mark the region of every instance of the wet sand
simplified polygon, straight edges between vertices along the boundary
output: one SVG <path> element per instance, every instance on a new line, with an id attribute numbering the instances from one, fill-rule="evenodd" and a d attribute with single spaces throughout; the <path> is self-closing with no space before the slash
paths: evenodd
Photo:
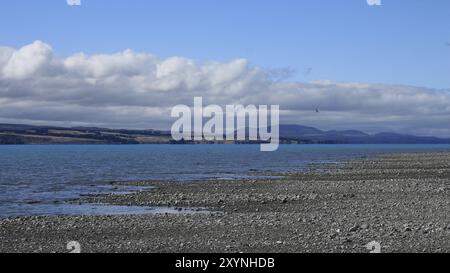
<path id="1" fill-rule="evenodd" d="M 79 241 L 83 252 L 218 252 L 222 253 L 255 252 L 368 252 L 365 245 L 373 241 L 380 242 L 383 252 L 450 252 L 450 153 L 422 153 L 385 155 L 377 158 L 360 159 L 334 165 L 315 165 L 308 172 L 288 174 L 277 179 L 263 180 L 200 182 L 189 183 L 167 182 L 135 182 L 134 185 L 155 186 L 155 190 L 125 195 L 113 195 L 95 196 L 76 202 L 105 203 L 116 205 L 207 209 L 211 213 L 110 216 L 28 217 L 0 220 L 0 252 L 68 252 L 66 246 L 68 241 Z"/>

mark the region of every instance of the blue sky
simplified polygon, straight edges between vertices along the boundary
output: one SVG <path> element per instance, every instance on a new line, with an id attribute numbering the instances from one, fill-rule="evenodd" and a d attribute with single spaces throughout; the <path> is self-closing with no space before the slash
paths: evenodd
<path id="1" fill-rule="evenodd" d="M 296 0 L 231 0 L 223 1 L 201 0 L 131 0 L 83 0 L 81 7 L 69 7 L 64 0 L 47 0 L 43 1 L 16 0 L 2 2 L 0 13 L 0 46 L 20 47 L 36 40 L 41 40 L 50 44 L 57 55 L 66 56 L 76 52 L 95 53 L 110 53 L 129 48 L 163 57 L 181 56 L 201 61 L 206 60 L 228 61 L 237 58 L 246 58 L 253 64 L 269 69 L 291 68 L 297 72 L 292 75 L 293 80 L 303 81 L 322 80 L 401 84 L 438 88 L 450 88 L 450 46 L 445 46 L 450 40 L 450 0 L 383 0 L 382 6 L 368 6 L 365 0 L 316 0 L 312 1 Z M 312 67 L 312 71 L 307 77 L 303 72 Z"/>
<path id="2" fill-rule="evenodd" d="M 450 0 L 382 0 L 382 6 L 369 6 L 366 0 L 111 0 L 82 0 L 82 6 L 69 6 L 65 0 L 3 0 L 0 9 L 0 123 L 13 123 L 96 126 L 122 128 L 144 128 L 167 129 L 171 126 L 170 108 L 178 104 L 192 105 L 194 96 L 202 96 L 206 104 L 244 104 L 281 105 L 281 124 L 299 124 L 332 130 L 358 129 L 371 133 L 384 131 L 450 137 L 450 45 Z"/>

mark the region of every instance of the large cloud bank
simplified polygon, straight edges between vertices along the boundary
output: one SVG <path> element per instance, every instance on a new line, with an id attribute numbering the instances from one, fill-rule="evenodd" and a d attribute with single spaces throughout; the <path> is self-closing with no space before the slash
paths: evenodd
<path id="1" fill-rule="evenodd" d="M 437 90 L 415 87 L 376 84 L 346 83 L 326 81 L 307 83 L 274 80 L 274 72 L 250 64 L 246 59 L 237 59 L 227 63 L 215 62 L 197 62 L 188 58 L 175 57 L 164 59 L 145 53 L 139 53 L 128 50 L 114 54 L 85 55 L 81 53 L 66 57 L 58 57 L 50 45 L 38 41 L 20 48 L 0 47 L 0 122 L 66 125 L 86 125 L 131 128 L 171 128 L 170 108 L 178 104 L 193 104 L 193 96 L 203 96 L 206 104 L 279 104 L 282 110 L 282 122 L 310 125 L 327 129 L 359 129 L 371 132 L 392 131 L 429 135 L 450 136 L 450 94 L 448 90 Z M 320 114 L 315 112 L 315 108 L 321 108 Z"/>

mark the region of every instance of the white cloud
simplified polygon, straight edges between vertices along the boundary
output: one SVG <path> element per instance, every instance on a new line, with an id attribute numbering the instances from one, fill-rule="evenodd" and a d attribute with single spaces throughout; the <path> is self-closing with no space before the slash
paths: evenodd
<path id="1" fill-rule="evenodd" d="M 134 128 L 170 128 L 170 107 L 179 104 L 192 104 L 194 96 L 203 96 L 206 104 L 216 104 L 223 105 L 232 103 L 253 104 L 280 104 L 282 111 L 282 122 L 303 124 L 330 129 L 360 129 L 374 132 L 387 130 L 392 131 L 450 136 L 450 95 L 448 90 L 438 90 L 407 86 L 323 81 L 307 83 L 273 80 L 272 72 L 250 64 L 246 59 L 238 59 L 227 62 L 199 62 L 181 57 L 161 58 L 148 54 L 127 50 L 114 54 L 85 55 L 81 53 L 63 58 L 57 57 L 50 45 L 38 41 L 17 49 L 0 47 L 0 122 L 48 123 L 61 125 L 84 124 L 103 126 Z M 320 113 L 315 112 L 316 108 L 322 109 Z"/>
<path id="2" fill-rule="evenodd" d="M 9 59 L 2 69 L 3 75 L 8 78 L 17 78 L 17 79 L 29 77 L 36 73 L 44 72 L 45 68 L 44 66 L 49 65 L 52 60 L 52 48 L 48 45 L 39 41 L 37 41 L 32 44 L 25 46 L 18 50 L 12 51 L 12 53 L 9 49 Z M 8 55 L 8 49 L 2 55 Z"/>

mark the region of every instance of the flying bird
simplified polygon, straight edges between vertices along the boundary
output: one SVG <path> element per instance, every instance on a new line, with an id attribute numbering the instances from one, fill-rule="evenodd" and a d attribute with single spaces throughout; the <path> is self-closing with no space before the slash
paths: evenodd
<path id="1" fill-rule="evenodd" d="M 305 70 L 304 75 L 305 77 L 309 76 L 312 72 L 313 69 L 311 68 L 309 68 Z"/>
<path id="2" fill-rule="evenodd" d="M 319 108 L 316 108 L 315 112 L 316 110 L 316 113 L 320 113 L 320 112 Z"/>

